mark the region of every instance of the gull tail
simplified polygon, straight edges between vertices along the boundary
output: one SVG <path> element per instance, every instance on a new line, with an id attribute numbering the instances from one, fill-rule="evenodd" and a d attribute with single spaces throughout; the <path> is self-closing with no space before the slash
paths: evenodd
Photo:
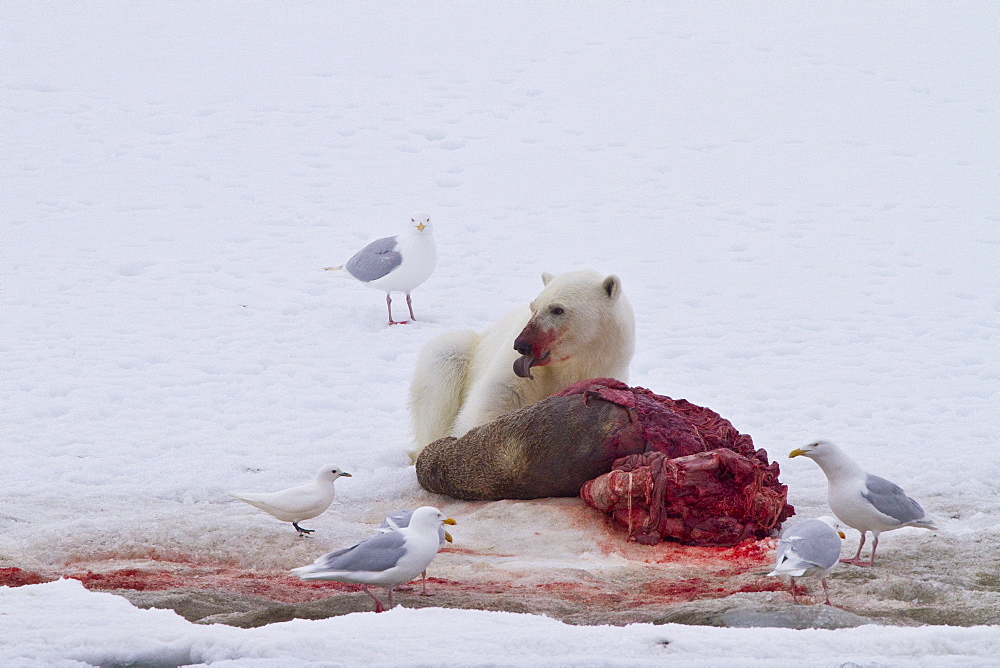
<path id="1" fill-rule="evenodd" d="M 798 560 L 794 560 L 785 555 L 767 576 L 779 576 L 786 575 L 796 577 L 800 577 L 804 575 L 808 569 L 808 565 L 804 565 Z"/>
<path id="2" fill-rule="evenodd" d="M 922 518 L 914 521 L 908 524 L 909 526 L 931 530 L 941 530 L 937 519 L 929 515 L 927 515 Z"/>
<path id="3" fill-rule="evenodd" d="M 229 492 L 230 496 L 265 511 L 269 512 L 270 508 L 267 501 L 266 494 L 247 492 Z"/>
<path id="4" fill-rule="evenodd" d="M 337 266 L 331 266 L 322 268 L 326 272 L 334 272 L 330 275 L 338 279 L 352 279 L 354 278 L 350 272 L 346 270 L 346 265 L 341 265 Z"/>

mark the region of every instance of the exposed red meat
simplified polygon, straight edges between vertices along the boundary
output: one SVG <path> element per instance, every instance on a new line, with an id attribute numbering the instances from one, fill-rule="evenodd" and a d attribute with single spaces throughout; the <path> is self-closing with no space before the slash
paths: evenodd
<path id="1" fill-rule="evenodd" d="M 755 450 L 750 436 L 739 433 L 730 422 L 707 408 L 655 394 L 643 388 L 632 388 L 614 379 L 594 379 L 566 387 L 559 396 L 579 394 L 614 403 L 634 411 L 646 441 L 646 453 L 624 456 L 613 463 L 612 471 L 585 483 L 579 493 L 588 504 L 605 512 L 628 529 L 629 537 L 647 545 L 669 538 L 688 545 L 731 546 L 749 538 L 768 536 L 795 512 L 787 502 L 787 487 L 778 481 L 779 465 L 769 462 L 765 450 Z"/>
<path id="2" fill-rule="evenodd" d="M 777 482 L 776 464 L 765 467 L 755 458 L 747 458 L 725 447 L 672 459 L 660 452 L 649 452 L 616 460 L 612 471 L 584 484 L 580 495 L 588 504 L 609 514 L 613 520 L 628 528 L 628 536 L 643 544 L 654 544 L 663 539 L 672 539 L 688 545 L 713 546 L 732 546 L 746 539 L 766 537 L 795 511 L 785 503 L 786 487 Z"/>

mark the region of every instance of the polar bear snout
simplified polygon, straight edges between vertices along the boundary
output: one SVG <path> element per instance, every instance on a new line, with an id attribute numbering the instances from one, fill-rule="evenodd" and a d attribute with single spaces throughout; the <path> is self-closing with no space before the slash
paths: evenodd
<path id="1" fill-rule="evenodd" d="M 516 338 L 514 342 L 514 349 L 522 356 L 515 361 L 513 368 L 514 372 L 518 377 L 534 379 L 530 371 L 532 367 L 547 365 L 550 361 L 551 349 L 555 341 L 557 332 L 552 329 L 543 329 L 533 321 L 529 321 L 529 323 Z"/>
<path id="2" fill-rule="evenodd" d="M 539 361 L 547 357 L 557 338 L 557 329 L 543 328 L 531 320 L 514 341 L 514 348 L 519 354 L 531 357 Z"/>

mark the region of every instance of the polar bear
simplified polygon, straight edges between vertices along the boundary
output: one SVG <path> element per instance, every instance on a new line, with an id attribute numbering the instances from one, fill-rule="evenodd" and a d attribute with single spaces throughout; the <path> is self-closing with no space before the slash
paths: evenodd
<path id="1" fill-rule="evenodd" d="M 474 427 L 491 421 L 499 415 L 537 402 L 575 382 L 604 376 L 627 382 L 628 367 L 634 352 L 635 322 L 633 310 L 622 291 L 620 279 L 614 275 L 603 277 L 593 270 L 571 271 L 557 276 L 542 274 L 544 290 L 528 305 L 512 311 L 481 333 L 466 331 L 449 332 L 430 341 L 420 353 L 410 391 L 410 407 L 416 446 L 410 453 L 413 460 L 426 445 L 445 436 L 460 437 Z"/>

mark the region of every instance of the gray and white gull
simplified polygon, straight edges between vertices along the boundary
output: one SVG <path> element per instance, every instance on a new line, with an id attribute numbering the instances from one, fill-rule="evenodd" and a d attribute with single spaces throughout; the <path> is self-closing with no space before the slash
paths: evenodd
<path id="1" fill-rule="evenodd" d="M 399 510 L 391 513 L 385 518 L 379 528 L 381 533 L 398 530 L 409 526 L 414 510 Z M 439 547 L 444 546 L 445 542 L 453 543 L 453 537 L 444 528 L 443 523 L 439 528 L 438 532 L 439 538 Z M 421 574 L 421 590 L 420 595 L 425 596 L 429 596 L 433 595 L 427 589 L 427 574 L 425 569 Z"/>
<path id="2" fill-rule="evenodd" d="M 443 524 L 455 524 L 455 520 L 448 518 L 438 509 L 430 506 L 423 506 L 413 512 L 408 526 L 378 534 L 352 546 L 331 552 L 320 557 L 312 564 L 291 570 L 303 580 L 329 580 L 362 585 L 362 589 L 375 601 L 375 612 L 381 612 L 388 608 L 369 590 L 369 586 L 384 587 L 387 591 L 387 602 L 390 609 L 394 606 L 393 589 L 414 579 L 427 567 L 437 554 L 441 545 L 439 531 Z"/>
<path id="3" fill-rule="evenodd" d="M 904 527 L 914 527 L 935 530 L 939 528 L 931 516 L 899 486 L 881 477 L 866 472 L 850 457 L 837 446 L 829 442 L 819 441 L 794 450 L 790 453 L 790 457 L 804 456 L 814 460 L 822 469 L 828 480 L 828 502 L 832 511 L 843 524 L 858 530 L 861 534 L 858 550 L 853 558 L 840 561 L 860 566 L 873 566 L 880 533 Z M 861 551 L 866 541 L 866 534 L 869 530 L 873 535 L 871 559 L 866 563 L 860 559 Z"/>
<path id="4" fill-rule="evenodd" d="M 349 259 L 345 265 L 324 268 L 330 270 L 345 269 L 352 276 L 363 284 L 385 292 L 389 325 L 409 322 L 393 320 L 391 309 L 391 292 L 404 292 L 410 318 L 415 321 L 410 292 L 426 281 L 436 267 L 437 257 L 430 217 L 424 213 L 414 213 L 405 231 L 398 235 L 381 238 L 368 244 Z"/>
<path id="5" fill-rule="evenodd" d="M 841 551 L 841 541 L 845 536 L 837 520 L 829 515 L 814 519 L 809 519 L 790 526 L 784 530 L 778 544 L 774 569 L 767 576 L 790 575 L 793 600 L 797 602 L 795 583 L 795 577 L 816 577 L 820 579 L 824 590 L 826 604 L 831 605 L 826 575 L 838 563 Z"/>

